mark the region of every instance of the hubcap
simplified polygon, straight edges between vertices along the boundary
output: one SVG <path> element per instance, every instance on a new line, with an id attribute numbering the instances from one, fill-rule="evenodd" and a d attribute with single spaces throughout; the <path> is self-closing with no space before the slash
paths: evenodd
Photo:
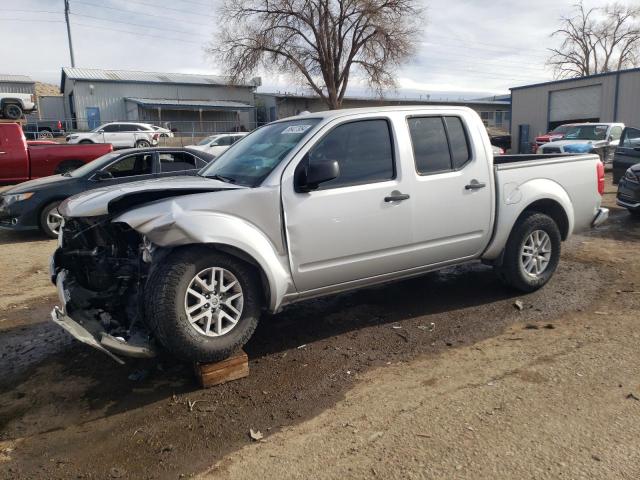
<path id="1" fill-rule="evenodd" d="M 547 268 L 550 262 L 552 249 L 550 237 L 544 230 L 536 230 L 531 233 L 524 242 L 521 249 L 520 261 L 523 268 L 526 273 L 531 276 L 536 277 L 540 276 Z"/>
<path id="2" fill-rule="evenodd" d="M 57 235 L 59 233 L 63 218 L 58 212 L 57 208 L 50 210 L 47 216 L 47 225 L 49 229 Z"/>
<path id="3" fill-rule="evenodd" d="M 216 337 L 226 334 L 234 328 L 241 318 L 243 307 L 243 292 L 239 281 L 230 271 L 219 267 L 213 267 L 200 271 L 190 282 L 185 295 L 185 311 L 190 324 L 196 331 L 207 336 Z"/>

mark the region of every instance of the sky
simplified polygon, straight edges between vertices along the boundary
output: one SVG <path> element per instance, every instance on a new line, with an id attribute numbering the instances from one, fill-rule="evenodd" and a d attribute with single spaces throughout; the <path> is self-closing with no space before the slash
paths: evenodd
<path id="1" fill-rule="evenodd" d="M 558 42 L 549 35 L 558 27 L 560 16 L 569 13 L 575 0 L 420 0 L 426 7 L 426 19 L 416 56 L 397 72 L 398 90 L 385 92 L 386 96 L 413 98 L 450 99 L 470 98 L 508 93 L 509 88 L 553 79 L 552 72 L 544 66 L 550 48 Z M 71 8 L 71 28 L 77 67 L 167 72 L 219 74 L 225 73 L 205 53 L 205 45 L 211 41 L 218 21 L 215 8 L 218 0 L 69 0 Z M 0 43 L 0 73 L 29 75 L 36 80 L 59 85 L 61 66 L 70 66 L 70 61 L 64 17 L 64 0 L 0 0 L 0 31 L 4 40 Z M 300 93 L 304 88 L 285 77 L 268 71 L 259 71 L 263 84 L 259 91 Z M 349 95 L 372 95 L 357 78 L 350 84 Z M 608 2 L 585 0 L 585 6 L 603 6 Z"/>

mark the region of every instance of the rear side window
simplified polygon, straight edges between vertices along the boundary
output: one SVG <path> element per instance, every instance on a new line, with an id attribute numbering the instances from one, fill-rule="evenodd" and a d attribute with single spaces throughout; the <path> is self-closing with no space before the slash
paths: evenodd
<path id="1" fill-rule="evenodd" d="M 450 117 L 412 117 L 408 119 L 408 124 L 413 147 L 414 157 L 417 172 L 421 175 L 425 175 L 460 169 L 470 160 L 471 156 L 467 136 L 460 117 Z"/>
<path id="2" fill-rule="evenodd" d="M 389 180 L 395 177 L 394 161 L 391 137 L 389 126 L 387 120 L 365 120 L 356 121 L 341 125 L 335 128 L 328 134 L 309 152 L 308 157 L 309 164 L 332 161 L 337 160 L 340 166 L 340 175 L 335 179 L 321 184 L 319 189 L 327 189 Z"/>
<path id="3" fill-rule="evenodd" d="M 196 164 L 196 158 L 188 153 L 182 152 L 169 152 L 165 153 L 159 153 L 160 169 L 161 173 L 182 171 L 195 169 L 201 166 Z"/>

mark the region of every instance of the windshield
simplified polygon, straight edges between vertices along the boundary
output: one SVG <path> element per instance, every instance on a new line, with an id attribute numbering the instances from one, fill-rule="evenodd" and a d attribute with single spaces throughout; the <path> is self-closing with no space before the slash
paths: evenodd
<path id="1" fill-rule="evenodd" d="M 567 132 L 571 127 L 567 125 L 563 125 L 554 129 L 551 133 L 554 134 L 563 134 Z"/>
<path id="2" fill-rule="evenodd" d="M 205 138 L 198 143 L 199 146 L 207 145 L 218 137 L 218 135 L 214 135 Z"/>
<path id="3" fill-rule="evenodd" d="M 105 165 L 120 155 L 120 153 L 112 152 L 99 157 L 88 163 L 68 173 L 68 177 L 69 176 L 76 178 L 83 177 L 93 172 L 102 166 Z"/>
<path id="4" fill-rule="evenodd" d="M 260 184 L 283 159 L 290 152 L 307 136 L 321 120 L 317 118 L 306 118 L 269 124 L 242 138 L 210 165 L 198 173 L 202 176 L 208 177 L 219 176 L 223 180 L 242 185 L 253 186 Z"/>
<path id="5" fill-rule="evenodd" d="M 569 129 L 566 134 L 564 138 L 566 140 L 604 140 L 608 129 L 608 125 L 584 125 L 582 126 L 576 126 Z"/>

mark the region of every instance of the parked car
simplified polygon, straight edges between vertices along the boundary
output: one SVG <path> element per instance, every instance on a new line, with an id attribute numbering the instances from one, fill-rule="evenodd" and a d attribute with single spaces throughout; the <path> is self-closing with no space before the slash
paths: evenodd
<path id="1" fill-rule="evenodd" d="M 538 153 L 545 154 L 570 153 L 595 153 L 599 155 L 603 163 L 612 163 L 614 152 L 619 143 L 625 125 L 621 123 L 585 123 L 583 124 L 575 124 L 567 130 L 563 139 L 551 142 L 541 145 L 538 149 Z"/>
<path id="2" fill-rule="evenodd" d="M 536 152 L 537 154 L 537 149 L 544 144 L 555 141 L 563 139 L 567 131 L 576 124 L 565 124 L 557 127 L 552 130 L 544 135 L 541 135 L 535 138 Z"/>
<path id="3" fill-rule="evenodd" d="M 147 148 L 157 145 L 160 134 L 153 129 L 150 125 L 144 123 L 124 122 L 114 122 L 105 124 L 89 132 L 76 132 L 66 137 L 67 143 L 110 143 L 116 148 Z"/>
<path id="4" fill-rule="evenodd" d="M 640 217 L 640 162 L 628 168 L 623 177 L 619 181 L 616 201 L 617 205 L 627 208 L 629 212 L 635 216 Z"/>
<path id="5" fill-rule="evenodd" d="M 108 144 L 82 145 L 65 145 L 53 144 L 43 141 L 27 141 L 20 125 L 16 123 L 0 123 L 0 185 L 11 185 L 33 179 L 66 172 L 77 168 L 94 159 L 112 151 L 112 146 Z"/>
<path id="6" fill-rule="evenodd" d="M 217 157 L 229 148 L 233 144 L 248 134 L 239 132 L 237 133 L 212 135 L 204 139 L 196 145 L 195 144 L 188 147 L 207 152 Z"/>
<path id="7" fill-rule="evenodd" d="M 30 181 L 0 193 L 0 228 L 15 230 L 34 230 L 39 229 L 50 237 L 57 237 L 61 220 L 57 209 L 61 202 L 72 195 L 97 188 L 103 188 L 143 179 L 152 179 L 171 176 L 194 174 L 214 158 L 208 153 L 180 148 L 150 148 L 121 150 L 107 154 L 71 172 Z"/>
<path id="8" fill-rule="evenodd" d="M 55 137 L 60 137 L 65 136 L 66 133 L 62 122 L 60 120 L 56 121 L 39 121 L 35 123 L 28 123 L 22 127 L 27 139 L 51 139 Z"/>
<path id="9" fill-rule="evenodd" d="M 616 148 L 612 166 L 613 172 L 613 183 L 617 184 L 630 167 L 640 163 L 640 129 L 627 127 L 623 132 L 618 148 Z"/>
<path id="10" fill-rule="evenodd" d="M 604 184 L 604 168 L 596 154 L 570 157 L 509 156 L 493 157 L 490 142 L 478 113 L 465 107 L 417 107 L 385 107 L 327 111 L 276 121 L 253 132 L 195 176 L 134 183 L 80 194 L 63 202 L 58 210 L 65 220 L 51 264 L 52 281 L 57 284 L 61 304 L 52 313 L 52 320 L 79 339 L 115 357 L 154 355 L 152 340 L 184 361 L 215 361 L 226 357 L 251 337 L 263 308 L 272 313 L 296 301 L 415 276 L 450 265 L 479 260 L 494 265 L 505 284 L 527 293 L 545 286 L 558 265 L 562 239 L 603 222 L 609 211 L 600 207 Z"/>
<path id="11" fill-rule="evenodd" d="M 4 93 L 0 92 L 0 113 L 4 118 L 12 120 L 17 120 L 23 117 L 24 114 L 33 113 L 37 111 L 37 104 L 34 95 L 30 94 L 14 93 Z"/>

